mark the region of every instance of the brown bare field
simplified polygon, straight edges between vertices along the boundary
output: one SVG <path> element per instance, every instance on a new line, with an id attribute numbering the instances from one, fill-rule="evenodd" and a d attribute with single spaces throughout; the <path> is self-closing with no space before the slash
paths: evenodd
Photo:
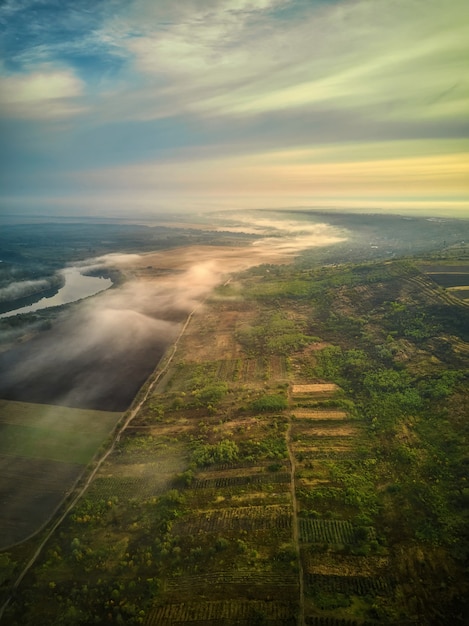
<path id="1" fill-rule="evenodd" d="M 311 384 L 292 384 L 292 394 L 294 395 L 313 394 L 311 395 L 318 394 L 333 393 L 337 392 L 339 388 L 336 384 L 330 383 L 315 383 Z"/>
<path id="2" fill-rule="evenodd" d="M 333 441 L 335 442 L 327 441 L 317 440 L 314 442 L 298 442 L 294 444 L 296 454 L 309 455 L 313 456 L 318 453 L 322 453 L 341 454 L 350 452 L 355 449 L 352 441 Z"/>
<path id="3" fill-rule="evenodd" d="M 325 420 L 337 420 L 339 421 L 348 419 L 348 414 L 344 411 L 315 410 L 296 408 L 294 411 L 294 417 L 300 419 Z"/>
<path id="4" fill-rule="evenodd" d="M 351 424 L 346 424 L 348 425 L 336 426 L 324 425 L 324 427 L 312 427 L 307 429 L 303 428 L 301 432 L 306 436 L 311 437 L 352 437 L 357 435 L 357 427 Z"/>

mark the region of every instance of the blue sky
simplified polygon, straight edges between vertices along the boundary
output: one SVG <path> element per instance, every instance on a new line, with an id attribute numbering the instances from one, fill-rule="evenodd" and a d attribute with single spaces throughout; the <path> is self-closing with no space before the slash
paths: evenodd
<path id="1" fill-rule="evenodd" d="M 469 3 L 465 0 L 203 0 L 74 0 L 4 0 L 0 5 L 0 119 L 1 211 L 101 215 L 119 215 L 165 211 L 305 206 L 338 207 L 469 217 Z"/>

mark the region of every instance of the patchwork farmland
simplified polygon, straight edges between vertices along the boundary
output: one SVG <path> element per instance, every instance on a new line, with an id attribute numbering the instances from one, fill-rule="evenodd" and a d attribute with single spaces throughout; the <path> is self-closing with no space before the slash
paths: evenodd
<path id="1" fill-rule="evenodd" d="M 464 546 L 462 502 L 466 496 L 458 463 L 465 457 L 460 442 L 467 405 L 467 382 L 462 367 L 468 342 L 457 324 L 465 305 L 447 301 L 429 279 L 414 268 L 391 263 L 373 267 L 373 288 L 367 268 L 330 268 L 328 282 L 307 301 L 303 284 L 317 277 L 291 267 L 273 277 L 266 271 L 248 272 L 239 278 L 234 299 L 226 285 L 191 319 L 171 358 L 164 361 L 143 393 L 141 406 L 88 487 L 23 581 L 24 595 L 18 594 L 4 612 L 12 626 L 53 623 L 58 614 L 68 623 L 142 624 L 146 626 L 217 625 L 365 626 L 373 624 L 433 626 L 444 613 L 457 624 L 468 586 L 453 546 Z M 433 314 L 431 333 L 422 320 L 435 300 L 440 308 Z M 298 300 L 291 294 L 295 284 L 302 286 Z M 11 570 L 17 552 L 8 552 Z M 444 347 L 460 345 L 457 354 Z M 288 284 L 288 298 L 281 298 L 284 288 Z"/>

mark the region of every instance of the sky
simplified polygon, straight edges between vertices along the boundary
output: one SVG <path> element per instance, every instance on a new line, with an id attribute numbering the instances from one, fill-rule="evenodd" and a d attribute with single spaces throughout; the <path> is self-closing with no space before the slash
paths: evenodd
<path id="1" fill-rule="evenodd" d="M 469 218 L 469 4 L 468 0 L 193 0 L 0 0 L 0 211 L 6 214 L 22 213 L 111 216 L 226 209 L 300 207 L 338 208 L 462 217 Z"/>

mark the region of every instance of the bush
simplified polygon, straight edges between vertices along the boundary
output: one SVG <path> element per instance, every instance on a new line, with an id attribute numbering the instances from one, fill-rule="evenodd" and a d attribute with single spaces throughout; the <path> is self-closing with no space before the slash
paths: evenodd
<path id="1" fill-rule="evenodd" d="M 220 463 L 228 463 L 236 461 L 239 455 L 239 448 L 235 442 L 227 439 L 224 439 L 217 444 L 198 444 L 193 452 L 193 461 L 198 466 L 205 466 Z"/>
<path id="2" fill-rule="evenodd" d="M 265 395 L 255 400 L 250 404 L 250 408 L 255 411 L 260 412 L 270 412 L 281 411 L 287 408 L 288 404 L 287 400 L 285 396 L 279 395 L 273 394 L 275 395 Z"/>

